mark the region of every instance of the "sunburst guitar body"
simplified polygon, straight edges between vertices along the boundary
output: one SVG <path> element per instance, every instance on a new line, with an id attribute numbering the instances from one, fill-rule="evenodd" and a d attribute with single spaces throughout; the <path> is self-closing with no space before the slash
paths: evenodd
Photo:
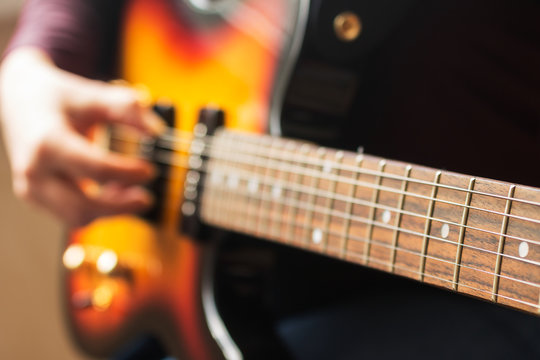
<path id="1" fill-rule="evenodd" d="M 86 227 L 71 231 L 64 260 L 70 270 L 66 273 L 66 296 L 69 321 L 77 342 L 90 353 L 98 355 L 111 355 L 132 337 L 142 333 L 158 334 L 171 352 L 184 358 L 209 359 L 223 357 L 224 351 L 233 357 L 237 356 L 235 346 L 224 349 L 217 345 L 215 330 L 208 327 L 202 299 L 202 278 L 211 245 L 182 233 L 181 212 L 186 167 L 170 166 L 163 184 L 165 196 L 160 204 L 158 221 L 149 221 L 137 216 L 122 216 L 100 219 Z M 177 2 L 158 0 L 133 0 L 126 5 L 122 34 L 121 65 L 124 79 L 133 84 L 143 84 L 150 92 L 154 100 L 172 105 L 176 110 L 173 126 L 180 133 L 192 133 L 201 110 L 208 107 L 218 108 L 225 113 L 225 127 L 258 133 L 267 129 L 272 97 L 285 48 L 290 45 L 290 32 L 295 28 L 300 4 L 283 0 L 269 1 L 222 1 L 212 8 L 212 2 L 200 7 L 194 2 Z M 172 151 L 181 154 L 186 153 L 186 144 L 173 145 Z"/>

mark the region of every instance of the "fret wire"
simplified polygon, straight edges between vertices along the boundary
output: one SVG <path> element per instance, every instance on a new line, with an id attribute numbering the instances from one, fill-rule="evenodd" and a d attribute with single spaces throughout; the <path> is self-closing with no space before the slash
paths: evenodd
<path id="1" fill-rule="evenodd" d="M 313 227 L 313 221 L 314 209 L 316 206 L 316 200 L 317 196 L 316 192 L 308 193 L 308 203 L 309 205 L 307 210 L 306 208 L 305 223 L 306 227 L 304 233 L 304 241 L 307 246 L 309 244 L 312 237 Z M 311 188 L 318 189 L 319 183 L 320 178 L 314 175 L 311 180 Z M 325 152 L 323 148 L 319 147 L 316 154 L 317 157 L 321 158 L 324 156 Z M 321 171 L 323 166 L 321 165 Z"/>
<path id="2" fill-rule="evenodd" d="M 224 174 L 230 173 L 230 159 L 221 159 L 223 160 L 219 163 L 221 166 Z M 222 201 L 223 204 L 227 204 L 228 196 L 228 191 L 226 187 L 222 187 L 220 197 Z M 227 217 L 231 215 L 230 214 L 229 212 L 220 212 L 220 215 L 224 222 L 227 222 Z M 230 141 L 227 137 L 222 137 L 222 143 L 226 143 Z M 217 158 L 218 154 L 216 154 Z M 226 179 L 225 176 L 224 179 Z"/>
<path id="3" fill-rule="evenodd" d="M 277 182 L 285 184 L 288 182 L 287 177 L 288 179 L 287 171 L 285 167 L 287 160 L 283 160 L 283 166 L 279 169 L 281 177 L 281 179 Z M 275 230 L 274 236 L 279 237 L 283 224 L 283 220 L 277 220 L 275 225 L 271 228 Z M 283 208 L 284 202 L 278 202 L 276 212 L 278 214 L 283 214 Z M 295 150 L 294 142 L 290 142 L 287 145 L 292 149 L 290 150 Z M 283 150 L 290 154 L 290 151 L 285 148 Z M 283 186 L 283 193 L 285 196 L 285 189 Z M 288 155 L 283 158 L 288 159 Z M 278 219 L 282 219 L 280 216 Z"/>
<path id="4" fill-rule="evenodd" d="M 289 233 L 288 244 L 292 242 L 294 238 L 296 226 L 292 223 L 289 227 L 288 235 Z M 303 180 L 303 175 L 297 172 L 294 172 L 295 177 L 293 183 L 301 184 Z M 290 206 L 289 210 L 291 215 L 291 219 L 296 219 L 298 207 Z M 309 148 L 306 146 L 301 146 L 298 152 L 295 157 L 300 156 L 299 154 L 308 152 Z M 293 193 L 293 200 L 298 201 L 300 196 L 300 191 L 295 190 Z"/>
<path id="5" fill-rule="evenodd" d="M 240 205 L 237 203 L 240 203 L 241 207 L 244 208 L 249 200 L 249 196 L 247 190 L 247 186 L 241 194 L 240 193 L 240 198 L 236 201 L 236 206 Z M 249 227 L 249 224 L 247 224 L 246 218 L 236 217 L 237 222 L 241 225 L 239 226 Z M 245 149 L 245 143 L 239 142 L 238 145 L 241 149 Z M 245 164 L 247 171 L 251 171 L 250 169 L 253 165 L 249 164 Z M 241 181 L 239 174 L 238 176 L 238 187 L 240 187 L 242 182 Z"/>
<path id="6" fill-rule="evenodd" d="M 232 157 L 228 157 L 223 163 L 223 167 L 224 173 L 228 174 L 232 174 L 235 167 L 235 159 Z M 224 204 L 231 204 L 232 202 L 231 195 L 232 197 L 232 191 L 225 181 L 225 186 L 223 187 L 223 191 L 222 195 Z M 224 219 L 225 223 L 231 223 L 234 219 L 233 215 L 231 211 L 222 212 Z M 226 147 L 233 149 L 232 144 L 231 146 L 232 140 L 230 137 L 226 136 L 224 139 L 224 143 Z M 230 182 L 230 175 L 226 179 Z"/>
<path id="7" fill-rule="evenodd" d="M 390 272 L 394 272 L 394 266 L 396 259 L 397 248 L 399 232 L 397 229 L 401 227 L 402 212 L 404 204 L 405 197 L 405 193 L 407 189 L 408 184 L 407 180 L 403 180 L 401 188 L 401 194 L 399 198 L 398 207 L 397 207 L 401 212 L 396 212 L 396 216 L 395 225 L 396 228 L 393 233 L 392 246 L 393 244 L 393 250 L 391 254 L 391 259 Z M 405 177 L 409 178 L 412 169 L 412 165 L 407 165 L 405 171 Z"/>
<path id="8" fill-rule="evenodd" d="M 540 289 L 540 284 L 533 283 L 528 281 L 494 273 L 489 271 L 462 264 L 461 267 L 475 271 L 481 272 L 490 275 L 496 276 L 520 283 Z M 422 255 L 421 253 L 405 248 L 398 247 L 398 250 L 417 256 L 424 256 L 428 259 L 442 262 L 453 265 L 457 264 L 452 261 L 427 255 Z M 375 245 L 391 249 L 393 245 L 373 239 L 372 241 Z M 364 243 L 371 240 L 364 238 L 366 237 L 351 236 L 351 240 Z M 304 249 L 311 250 L 315 250 L 317 249 L 301 243 Z M 304 228 L 309 228 L 310 225 L 300 224 L 296 226 Z M 401 268 L 414 273 L 418 273 L 418 271 L 413 270 L 410 268 Z M 330 235 L 339 236 L 340 233 L 329 231 Z M 340 248 L 334 247 L 329 247 L 329 249 L 338 252 Z M 295 220 L 289 219 L 284 222 L 290 222 Z M 222 208 L 227 209 L 227 205 L 223 205 Z M 385 262 L 387 267 L 390 262 Z M 349 250 L 350 254 L 355 252 Z M 370 258 L 370 259 L 376 260 L 376 258 Z M 453 282 L 452 280 L 448 280 L 449 282 Z M 429 275 L 426 272 L 425 275 Z M 459 284 L 465 286 L 465 284 Z"/>
<path id="9" fill-rule="evenodd" d="M 204 195 L 202 195 L 201 200 L 208 196 L 205 196 L 206 189 L 210 188 L 213 189 L 212 204 L 217 206 L 215 210 L 210 211 L 210 215 L 218 217 L 222 215 L 217 212 L 217 207 L 223 200 L 223 195 L 221 187 L 217 187 L 205 186 L 210 181 L 214 181 L 213 179 L 216 175 L 218 168 L 222 166 L 222 162 L 219 161 L 214 158 L 212 153 L 216 151 L 217 147 L 213 147 L 210 156 L 212 156 L 211 160 L 213 168 L 211 172 L 206 168 L 210 163 L 202 165 L 205 167 L 199 170 L 206 173 L 206 179 L 205 183 L 201 186 L 201 190 Z M 216 138 L 215 141 L 223 141 L 223 138 Z"/>
<path id="10" fill-rule="evenodd" d="M 417 179 L 408 179 L 401 175 L 385 173 L 381 171 L 364 168 L 362 174 L 369 175 L 377 176 L 381 176 L 387 179 L 391 179 L 396 180 L 414 182 L 418 184 L 427 185 L 435 185 L 428 181 Z M 470 192 L 476 195 L 480 195 L 487 196 L 504 200 L 510 199 L 506 196 L 484 192 L 476 190 L 471 190 L 450 185 L 444 184 L 438 184 L 439 187 L 444 188 L 450 190 L 454 190 L 464 192 Z M 509 200 L 526 203 L 532 205 L 540 206 L 540 202 L 528 201 L 529 200 L 515 198 Z M 340 170 L 351 171 L 355 169 L 353 166 L 343 164 L 338 166 Z M 315 159 L 305 158 L 305 162 L 309 163 L 311 165 L 321 165 L 321 163 Z M 385 159 L 381 159 L 385 161 Z M 500 181 L 497 182 L 501 183 Z"/>
<path id="11" fill-rule="evenodd" d="M 435 199 L 437 195 L 438 189 L 438 185 L 432 186 L 431 199 L 429 203 L 427 213 L 425 225 L 424 230 L 424 235 L 422 241 L 422 255 L 419 269 L 420 273 L 420 280 L 423 281 L 423 275 L 425 271 L 426 259 L 424 255 L 426 255 L 429 241 L 428 235 L 431 230 L 432 219 L 434 208 Z M 437 184 L 439 183 L 442 172 L 438 170 L 435 175 L 434 183 Z"/>
<path id="12" fill-rule="evenodd" d="M 331 218 L 330 214 L 325 214 L 323 222 L 323 238 L 322 240 L 323 252 L 325 252 L 327 248 L 328 242 L 328 237 L 330 222 L 330 218 Z M 326 208 L 333 208 L 334 206 L 335 197 L 326 197 Z M 337 181 L 333 180 L 330 180 L 330 184 L 329 191 L 331 193 L 336 193 Z M 335 154 L 336 164 L 339 165 L 339 162 L 343 160 L 343 152 L 336 152 Z M 336 169 L 336 170 L 339 175 L 340 170 Z M 334 171 L 334 167 L 332 167 L 332 171 Z"/>
<path id="13" fill-rule="evenodd" d="M 358 185 L 369 188 L 377 188 L 384 191 L 391 192 L 399 194 L 399 190 L 393 188 L 382 186 L 378 187 L 363 181 L 357 181 Z M 537 224 L 540 224 L 540 219 L 538 220 L 512 214 L 507 215 L 514 219 L 521 220 Z M 471 206 L 469 206 L 470 209 L 498 215 L 506 216 L 501 212 L 493 210 Z M 175 166 L 186 167 L 188 162 L 184 161 L 171 161 L 167 159 L 162 162 L 171 164 Z M 464 207 L 465 205 L 442 199 L 436 199 L 437 202 L 460 207 Z M 458 190 L 463 191 L 467 191 L 469 190 L 441 184 L 437 184 L 437 186 L 441 188 Z M 405 195 L 419 198 L 419 199 L 432 200 L 427 196 L 414 193 L 408 193 Z M 408 182 L 429 185 L 435 185 L 432 183 L 411 178 Z M 298 166 L 296 166 L 296 171 L 300 171 L 305 175 L 313 174 L 313 171 L 311 171 L 306 168 L 302 168 L 298 170 Z M 339 177 L 337 180 L 344 183 L 350 183 L 353 181 L 349 178 L 345 178 Z M 527 203 L 540 206 L 540 203 L 520 201 L 522 199 L 516 198 L 513 202 Z M 471 193 L 481 195 L 490 196 L 490 194 L 476 191 L 472 191 Z M 216 155 L 216 157 L 224 160 L 228 158 L 221 155 Z M 244 157 L 251 158 L 256 158 L 252 155 L 244 155 Z M 274 159 L 273 163 L 280 164 L 280 161 Z M 367 174 L 367 172 L 361 170 L 360 174 Z M 393 178 L 393 177 L 382 175 L 386 178 Z M 250 164 L 253 160 L 251 161 L 246 162 Z M 374 174 L 378 174 L 378 172 L 374 172 Z"/>
<path id="14" fill-rule="evenodd" d="M 503 253 L 505 244 L 505 235 L 507 231 L 508 225 L 508 217 L 504 216 L 502 220 L 501 227 L 501 234 L 499 238 L 499 242 L 498 246 L 495 269 L 495 274 L 500 275 L 501 271 L 501 261 L 502 259 L 501 254 Z M 498 302 L 499 282 L 500 276 L 494 276 L 493 285 L 493 289 L 492 302 Z M 510 199 L 506 201 L 505 210 L 505 214 L 510 214 L 512 201 Z M 516 186 L 512 184 L 509 188 L 508 197 L 511 198 L 514 196 Z"/>
<path id="15" fill-rule="evenodd" d="M 233 189 L 230 188 L 230 186 L 226 186 L 225 199 L 225 204 L 234 204 L 233 195 Z M 231 172 L 234 171 L 235 166 L 235 162 L 234 155 L 238 152 L 232 152 L 233 156 L 229 158 L 226 162 L 227 165 L 225 169 L 231 169 Z M 225 143 L 227 147 L 232 149 L 234 151 L 234 147 L 235 143 L 232 137 L 226 137 Z M 226 221 L 230 222 L 234 222 L 234 217 L 231 211 L 224 212 Z"/>
<path id="16" fill-rule="evenodd" d="M 352 221 L 358 221 L 367 224 L 373 223 L 373 225 L 391 230 L 397 229 L 393 225 L 389 225 L 381 222 L 376 221 L 350 214 L 346 214 L 334 209 L 328 209 L 318 206 L 313 207 L 308 203 L 299 201 L 293 205 L 303 209 L 308 209 L 310 208 L 322 214 L 326 212 L 331 212 L 332 216 L 344 218 L 350 217 Z M 540 262 L 529 260 L 506 254 L 502 254 L 503 257 L 510 258 L 518 261 L 535 265 L 540 265 Z M 463 247 L 483 252 L 497 255 L 496 251 L 480 248 L 466 244 L 462 244 Z M 435 240 L 454 245 L 457 245 L 454 241 L 438 237 L 433 235 L 429 235 L 429 240 Z M 423 233 L 403 228 L 400 228 L 399 231 L 421 237 L 425 235 Z M 279 201 L 285 201 L 292 205 L 292 199 L 286 199 L 282 200 L 276 200 Z M 265 197 L 265 194 L 259 194 L 258 197 Z M 272 201 L 270 196 L 267 197 L 271 200 L 267 201 Z"/>
<path id="17" fill-rule="evenodd" d="M 385 210 L 400 212 L 405 215 L 409 215 L 428 220 L 442 222 L 462 228 L 484 232 L 488 234 L 492 234 L 498 236 L 502 235 L 500 233 L 472 226 L 431 217 L 427 217 L 424 215 L 404 210 L 399 210 L 385 205 L 373 203 L 372 202 L 354 198 L 349 198 L 343 195 L 337 194 L 331 194 L 322 190 L 316 189 L 303 185 L 289 183 L 288 185 L 291 189 L 298 188 L 294 191 L 299 191 L 308 194 L 313 192 L 318 196 L 334 196 L 335 200 L 346 201 L 351 201 L 357 205 L 370 207 L 374 206 L 380 209 L 387 209 Z M 511 238 L 520 241 L 528 242 L 534 244 L 540 245 L 540 242 L 530 239 L 510 235 L 506 235 L 507 238 Z M 425 198 L 435 202 L 441 202 L 440 200 L 432 197 L 427 197 Z M 405 192 L 404 195 L 409 196 L 414 196 L 415 193 Z M 461 204 L 460 207 L 465 208 L 473 209 L 473 207 L 468 207 Z M 379 189 L 383 190 L 383 186 Z"/>
<path id="18" fill-rule="evenodd" d="M 352 218 L 348 217 L 344 220 L 344 225 L 341 248 L 340 254 L 341 254 L 340 258 L 345 258 L 348 244 L 351 219 Z M 346 205 L 345 214 L 352 214 L 352 210 L 353 202 L 347 200 Z M 351 185 L 348 197 L 351 199 L 355 196 L 357 188 L 355 184 Z M 355 159 L 356 166 L 361 168 L 363 160 L 363 155 L 358 155 Z M 357 171 L 353 172 L 353 176 L 356 180 L 360 174 Z"/>
<path id="19" fill-rule="evenodd" d="M 249 196 L 248 199 L 246 219 L 250 219 L 246 223 L 247 226 L 250 226 L 250 230 L 256 233 L 257 231 L 257 215 L 261 202 L 259 198 L 255 196 Z M 258 192 L 260 187 L 265 185 L 260 181 L 259 174 L 260 171 L 264 171 L 264 169 L 258 164 L 253 163 L 253 167 L 251 173 L 252 175 L 248 177 L 248 182 L 252 181 L 254 185 L 250 185 L 255 189 L 254 193 Z M 261 143 L 258 145 L 261 146 Z"/>
<path id="20" fill-rule="evenodd" d="M 501 234 L 496 232 L 474 227 L 467 225 L 462 225 L 457 223 L 445 221 L 447 224 L 459 226 L 460 228 L 464 228 L 483 232 L 500 236 Z M 540 242 L 530 239 L 523 238 L 515 236 L 507 235 L 506 234 L 506 238 L 510 238 L 521 241 L 526 242 L 533 244 L 540 245 Z M 436 218 L 430 217 L 426 217 L 420 214 L 414 213 L 412 212 L 402 211 L 403 214 L 414 216 L 422 218 L 436 221 L 443 222 L 443 220 Z M 348 201 L 352 201 L 358 205 L 371 206 L 371 203 L 367 202 L 363 202 L 356 199 L 351 199 L 343 198 L 340 200 Z M 377 208 L 384 209 L 390 209 L 395 212 L 395 209 L 381 205 L 374 204 L 379 207 Z M 520 261 L 528 261 L 515 257 L 511 257 Z M 308 193 L 309 191 L 304 190 L 303 192 Z M 432 199 L 436 201 L 438 199 Z M 407 193 L 406 195 L 411 194 Z"/>
<path id="21" fill-rule="evenodd" d="M 371 248 L 371 243 L 373 232 L 373 225 L 375 218 L 376 214 L 376 210 L 375 205 L 378 205 L 378 200 L 380 191 L 379 187 L 381 186 L 382 182 L 382 176 L 376 176 L 375 182 L 378 187 L 373 190 L 371 201 L 372 205 L 369 210 L 369 214 L 368 218 L 371 220 L 368 224 L 367 228 L 366 237 L 368 240 L 365 245 L 364 252 L 366 256 L 365 264 L 367 265 L 369 261 L 370 254 Z M 382 174 L 386 165 L 386 161 L 382 159 L 379 163 L 379 170 Z"/>
<path id="22" fill-rule="evenodd" d="M 263 218 L 262 213 L 265 209 L 268 214 L 269 210 L 270 201 L 265 201 L 261 198 L 259 202 L 259 207 L 257 223 L 256 229 L 256 235 L 264 233 L 264 216 Z M 264 172 L 262 184 L 266 184 L 270 187 L 272 182 L 266 181 L 269 177 L 269 173 L 275 169 L 270 167 L 263 164 L 260 169 L 264 169 Z M 272 142 L 273 139 L 268 139 L 267 142 L 268 148 L 267 152 L 273 152 L 274 148 Z M 270 162 L 270 157 L 266 158 L 266 162 Z M 264 185 L 262 187 L 264 190 Z"/>
<path id="23" fill-rule="evenodd" d="M 267 201 L 263 200 L 262 202 L 264 205 L 265 211 L 268 215 L 264 218 L 259 219 L 259 225 L 260 223 L 259 232 L 262 225 L 262 232 L 270 235 L 271 229 L 271 218 L 273 203 L 272 198 Z M 272 186 L 268 184 L 269 188 L 275 188 L 279 182 L 277 176 L 282 162 L 275 167 L 268 167 L 265 173 L 265 179 L 272 178 Z M 269 155 L 268 158 L 271 158 L 277 154 L 280 150 L 277 145 L 279 138 L 270 138 L 270 149 L 268 152 Z M 267 183 L 266 179 L 264 183 Z"/>
<path id="24" fill-rule="evenodd" d="M 239 132 L 228 130 L 224 131 L 218 131 L 218 135 L 208 136 L 204 137 L 211 143 L 213 138 L 219 138 L 223 133 L 232 134 L 242 139 L 239 140 L 246 142 L 251 142 L 255 144 L 259 143 L 263 138 L 273 138 L 273 136 Z M 504 200 L 508 200 L 508 197 L 501 195 L 484 192 L 473 189 L 472 194 L 487 196 Z M 540 206 L 540 202 L 516 198 L 512 199 L 512 201 L 536 206 Z M 439 184 L 440 187 L 451 190 L 463 191 L 468 191 L 467 189 L 445 184 Z M 409 181 L 425 185 L 433 185 L 432 183 L 418 179 L 409 179 Z M 387 178 L 398 180 L 404 180 L 402 176 L 398 175 L 388 175 Z M 367 175 L 385 175 L 383 174 L 378 174 L 376 171 L 365 169 Z M 346 165 L 342 165 L 341 170 L 350 170 L 355 168 Z M 189 140 L 181 140 L 190 142 L 193 137 L 191 133 L 186 132 L 190 136 L 186 136 Z M 307 158 L 306 162 L 312 162 L 316 160 Z M 300 143 L 303 141 L 296 140 L 290 140 Z M 501 183 L 503 182 L 497 181 Z"/>
<path id="25" fill-rule="evenodd" d="M 460 226 L 460 230 L 459 234 L 457 247 L 456 252 L 456 263 L 454 269 L 454 278 L 453 276 L 454 285 L 453 283 L 454 290 L 457 290 L 460 271 L 460 265 L 462 256 L 463 244 L 464 242 L 465 228 Z M 461 224 L 466 225 L 467 223 L 469 210 L 467 206 L 463 210 L 462 215 Z M 470 205 L 472 194 L 468 191 L 465 201 L 467 205 Z M 472 190 L 475 184 L 476 179 L 471 177 L 469 184 L 469 189 Z"/>
<path id="26" fill-rule="evenodd" d="M 236 154 L 241 153 L 237 148 L 238 144 L 234 140 L 233 136 L 226 136 L 227 140 L 224 144 L 232 150 L 228 161 L 227 162 L 227 168 L 230 169 L 227 186 L 228 190 L 227 191 L 228 196 L 225 202 L 229 208 L 233 208 L 228 211 L 222 211 L 227 215 L 226 219 L 231 223 L 236 224 L 237 216 L 234 216 L 233 212 L 237 205 L 237 201 L 235 201 L 233 196 L 231 196 L 234 192 L 239 193 L 235 188 L 239 185 L 235 185 L 236 180 L 233 180 L 240 177 L 236 173 L 236 162 L 235 158 Z"/>

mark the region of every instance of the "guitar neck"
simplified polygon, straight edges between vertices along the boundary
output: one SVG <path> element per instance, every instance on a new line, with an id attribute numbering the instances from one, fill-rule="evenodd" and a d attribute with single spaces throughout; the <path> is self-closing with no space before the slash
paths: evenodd
<path id="1" fill-rule="evenodd" d="M 207 147 L 206 174 L 201 201 L 201 217 L 209 224 L 263 238 L 360 264 L 538 314 L 540 307 L 540 189 L 453 173 L 360 154 L 319 147 L 308 143 L 272 137 L 229 132 L 224 130 L 217 133 Z"/>

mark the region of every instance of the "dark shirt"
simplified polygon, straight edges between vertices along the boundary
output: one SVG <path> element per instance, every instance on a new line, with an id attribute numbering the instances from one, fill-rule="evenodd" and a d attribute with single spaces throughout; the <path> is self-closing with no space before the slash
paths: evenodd
<path id="1" fill-rule="evenodd" d="M 90 0 L 27 0 L 25 4 L 14 35 L 6 50 L 6 54 L 17 47 L 28 46 L 38 47 L 46 52 L 60 68 L 87 77 L 95 78 L 112 77 L 115 70 L 115 52 L 120 14 L 124 1 Z"/>

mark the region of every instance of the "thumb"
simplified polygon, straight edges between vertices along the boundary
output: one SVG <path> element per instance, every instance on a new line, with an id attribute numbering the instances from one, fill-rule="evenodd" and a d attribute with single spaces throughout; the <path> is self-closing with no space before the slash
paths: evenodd
<path id="1" fill-rule="evenodd" d="M 85 128 L 96 123 L 101 123 L 122 124 L 127 125 L 149 134 L 156 135 L 162 133 L 165 129 L 166 125 L 150 108 L 148 99 L 148 95 L 141 91 L 138 91 L 127 86 L 115 85 L 103 82 L 83 79 L 76 79 L 80 82 L 77 85 L 77 91 L 73 91 L 66 99 L 68 99 L 65 104 L 67 112 L 74 123 L 73 125 L 79 128 Z"/>

